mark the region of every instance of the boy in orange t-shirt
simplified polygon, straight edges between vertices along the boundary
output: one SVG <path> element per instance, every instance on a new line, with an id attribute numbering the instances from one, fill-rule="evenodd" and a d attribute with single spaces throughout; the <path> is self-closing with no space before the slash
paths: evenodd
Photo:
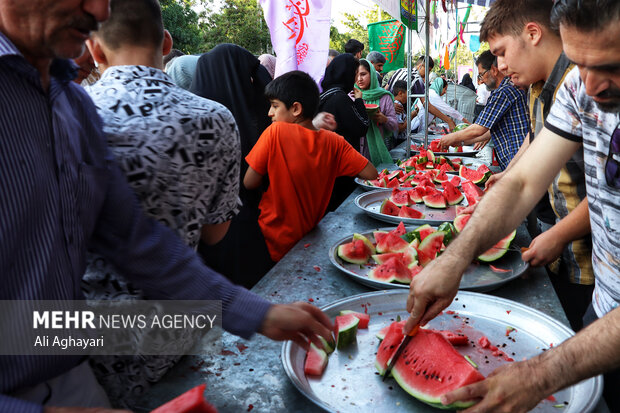
<path id="1" fill-rule="evenodd" d="M 271 259 L 276 263 L 306 234 L 317 225 L 324 214 L 328 204 L 336 177 L 343 176 L 358 176 L 363 179 L 376 179 L 377 172 L 374 166 L 339 135 L 323 129 L 319 130 L 313 126 L 312 120 L 317 111 L 319 102 L 319 91 L 313 79 L 305 72 L 293 71 L 274 79 L 266 88 L 265 93 L 271 104 L 269 115 L 273 122 L 263 133 L 254 147 L 246 157 L 249 167 L 244 178 L 244 186 L 248 189 L 258 188 L 266 174 L 269 178 L 269 186 L 259 205 L 260 210 L 259 223 Z"/>

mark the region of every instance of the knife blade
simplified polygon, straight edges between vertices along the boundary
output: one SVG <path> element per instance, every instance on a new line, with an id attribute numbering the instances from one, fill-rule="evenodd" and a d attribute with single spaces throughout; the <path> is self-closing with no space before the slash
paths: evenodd
<path id="1" fill-rule="evenodd" d="M 407 346 L 413 337 L 418 333 L 420 326 L 418 323 L 417 325 L 413 327 L 411 331 L 408 333 L 400 344 L 393 356 L 390 360 L 388 365 L 384 373 L 382 381 L 385 381 L 396 362 L 400 356 L 402 352 Z"/>

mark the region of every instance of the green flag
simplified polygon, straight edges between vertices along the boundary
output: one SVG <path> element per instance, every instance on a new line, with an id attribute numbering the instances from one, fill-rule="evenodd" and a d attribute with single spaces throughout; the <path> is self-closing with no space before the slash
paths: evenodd
<path id="1" fill-rule="evenodd" d="M 369 37 L 370 51 L 377 51 L 383 54 L 386 58 L 386 62 L 383 69 L 384 73 L 404 67 L 405 48 L 404 39 L 405 26 L 397 20 L 390 20 L 368 24 L 368 33 Z"/>

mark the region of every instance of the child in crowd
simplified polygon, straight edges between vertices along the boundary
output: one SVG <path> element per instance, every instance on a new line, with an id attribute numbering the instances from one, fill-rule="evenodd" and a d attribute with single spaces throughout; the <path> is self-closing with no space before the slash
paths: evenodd
<path id="1" fill-rule="evenodd" d="M 271 104 L 269 114 L 273 123 L 264 132 L 246 158 L 249 167 L 244 178 L 244 186 L 248 189 L 258 188 L 266 174 L 269 179 L 269 186 L 260 203 L 259 223 L 271 260 L 277 262 L 307 233 L 316 226 L 325 213 L 336 177 L 341 176 L 357 176 L 363 179 L 376 179 L 377 171 L 373 165 L 338 134 L 313 127 L 312 120 L 317 111 L 319 102 L 319 91 L 313 79 L 306 72 L 292 71 L 277 78 L 266 87 L 265 93 Z"/>
<path id="2" fill-rule="evenodd" d="M 407 82 L 402 80 L 394 82 L 393 91 L 395 102 L 395 109 L 398 105 L 403 110 L 396 110 L 398 122 L 398 127 L 397 144 L 405 140 L 406 140 L 407 123 L 406 123 L 407 97 Z M 410 119 L 414 119 L 418 114 L 419 109 L 414 105 L 413 105 Z"/>

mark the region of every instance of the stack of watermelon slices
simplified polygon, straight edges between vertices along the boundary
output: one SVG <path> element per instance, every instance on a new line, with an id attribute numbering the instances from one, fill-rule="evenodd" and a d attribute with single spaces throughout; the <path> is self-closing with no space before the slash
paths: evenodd
<path id="1" fill-rule="evenodd" d="M 483 164 L 478 167 L 477 170 L 470 169 L 463 165 L 460 166 L 459 171 L 459 176 L 466 180 L 470 181 L 478 185 L 483 185 L 489 178 L 493 174 L 487 166 Z"/>
<path id="2" fill-rule="evenodd" d="M 377 179 L 364 181 L 365 184 L 371 186 L 379 188 L 411 188 L 417 186 L 434 186 L 443 182 L 450 181 L 454 186 L 459 186 L 462 180 L 456 176 L 451 177 L 446 174 L 451 170 L 446 166 L 439 169 L 426 170 L 422 171 L 410 170 L 406 172 L 399 170 L 389 172 L 386 170 L 381 171 Z"/>
<path id="3" fill-rule="evenodd" d="M 428 208 L 445 209 L 449 205 L 455 205 L 459 204 L 463 201 L 464 197 L 463 193 L 455 186 L 450 182 L 442 182 L 443 191 L 436 189 L 434 185 L 426 186 L 418 186 L 410 190 L 401 190 L 394 188 L 389 198 L 384 199 L 379 209 L 380 213 L 392 216 L 397 216 L 403 218 L 407 218 L 420 219 L 424 217 L 423 213 L 411 207 L 418 203 L 424 203 Z"/>
<path id="4" fill-rule="evenodd" d="M 477 259 L 483 262 L 493 262 L 501 258 L 506 254 L 511 243 L 514 239 L 516 235 L 516 230 L 514 230 L 505 237 L 503 238 L 491 248 L 479 256 Z M 454 219 L 453 224 L 457 232 L 461 232 L 468 222 L 471 217 L 471 214 L 460 214 Z"/>

